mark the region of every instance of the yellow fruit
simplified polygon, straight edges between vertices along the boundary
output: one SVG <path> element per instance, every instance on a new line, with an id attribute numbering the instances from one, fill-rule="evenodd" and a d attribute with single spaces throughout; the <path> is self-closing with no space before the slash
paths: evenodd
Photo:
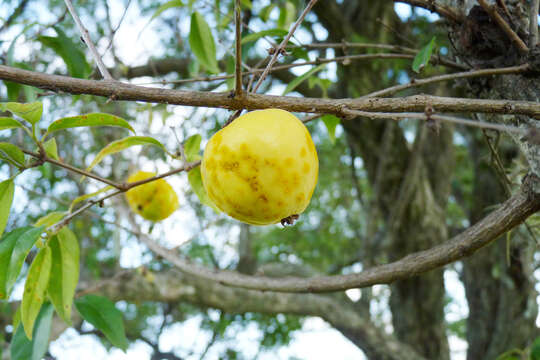
<path id="1" fill-rule="evenodd" d="M 317 182 L 318 172 L 318 159 L 315 147 L 308 131 L 301 121 L 289 112 L 278 109 L 268 109 L 250 112 L 240 117 L 212 136 L 205 149 L 201 166 L 201 170 L 204 186 L 210 198 L 217 207 L 232 217 L 249 224 L 264 225 L 277 223 L 286 218 L 303 212 L 308 205 Z"/>
<path id="2" fill-rule="evenodd" d="M 133 211 L 140 215 L 144 218 L 155 222 L 160 221 L 168 217 L 177 209 L 179 205 L 177 196 L 170 184 L 163 179 L 159 179 L 133 188 L 126 192 L 126 196 L 128 203 Z M 155 173 L 139 171 L 128 178 L 128 182 L 131 183 L 143 180 L 155 176 Z"/>

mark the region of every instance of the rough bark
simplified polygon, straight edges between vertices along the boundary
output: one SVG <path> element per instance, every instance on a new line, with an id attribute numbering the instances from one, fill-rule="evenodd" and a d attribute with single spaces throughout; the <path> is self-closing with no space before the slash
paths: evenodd
<path id="1" fill-rule="evenodd" d="M 526 234 L 513 232 L 511 244 L 507 250 L 507 236 L 500 237 L 495 243 L 484 250 L 476 257 L 465 260 L 462 275 L 469 308 L 469 315 L 467 322 L 468 359 L 493 359 L 502 353 L 512 348 L 524 348 L 534 337 L 536 329 L 535 321 L 538 312 L 532 265 L 535 242 Z M 505 190 L 489 161 L 490 156 L 484 140 L 475 136 L 471 141 L 475 177 L 473 193 L 474 201 L 469 218 L 473 222 L 485 214 L 486 208 L 502 202 L 506 197 Z M 506 166 L 517 153 L 517 147 L 508 145 L 499 152 Z"/>
<path id="2" fill-rule="evenodd" d="M 443 212 L 449 190 L 450 177 L 444 175 L 452 172 L 452 131 L 445 126 L 439 138 L 433 134 L 426 134 L 424 129 L 418 132 L 418 147 L 411 150 L 406 141 L 402 130 L 398 125 L 372 122 L 368 120 L 357 119 L 343 124 L 348 135 L 364 162 L 370 184 L 376 190 L 375 201 L 388 227 L 385 247 L 391 261 L 416 251 L 429 248 L 447 238 Z M 428 358 L 437 359 L 449 359 L 449 349 L 445 332 L 444 309 L 444 285 L 441 269 L 407 280 L 399 281 L 391 285 L 390 305 L 392 312 L 392 320 L 396 336 Z M 378 19 L 397 28 L 403 27 L 397 19 L 390 2 L 372 2 L 368 5 L 349 0 L 348 6 L 356 5 L 362 19 L 356 17 L 353 26 L 358 33 L 374 42 L 393 42 L 387 32 L 381 32 L 379 24 L 372 19 Z M 351 66 L 340 69 L 339 97 L 353 97 L 376 90 L 383 81 L 380 72 L 370 71 L 368 65 L 361 68 Z M 340 31 L 330 31 L 331 41 L 340 41 Z M 327 15 L 322 21 L 337 27 L 336 20 Z M 331 13 L 326 9 L 317 13 L 323 15 Z"/>
<path id="3" fill-rule="evenodd" d="M 507 250 L 506 237 L 502 237 L 478 256 L 464 261 L 462 277 L 465 287 L 469 308 L 467 323 L 468 359 L 494 359 L 503 352 L 515 347 L 524 348 L 534 337 L 536 329 L 535 322 L 537 312 L 535 284 L 532 265 L 534 248 L 533 240 L 527 236 L 514 231 L 510 245 Z M 524 61 L 515 45 L 496 23 L 492 21 L 482 8 L 470 4 L 466 8 L 463 3 L 461 10 L 467 17 L 465 24 L 455 34 L 455 52 L 463 59 L 479 68 L 487 68 L 504 64 L 518 64 Z M 474 222 L 485 214 L 486 208 L 502 202 L 508 195 L 502 185 L 499 177 L 489 162 L 489 152 L 483 139 L 479 140 L 477 135 L 472 137 L 470 146 L 474 163 L 474 183 L 473 196 L 475 200 L 469 214 L 470 221 Z M 507 98 L 539 102 L 540 98 L 540 82 L 537 74 L 512 76 L 508 75 L 480 80 L 468 80 L 468 92 L 470 96 L 492 99 Z M 519 36 L 526 40 L 528 13 L 518 1 L 506 1 L 509 12 L 505 14 L 505 18 Z M 540 171 L 538 163 L 540 152 L 538 145 L 515 135 L 514 140 L 528 160 L 531 173 L 538 175 Z M 524 116 L 488 116 L 488 120 L 507 124 L 538 127 L 538 120 Z M 504 147 L 500 152 L 504 167 L 510 166 L 510 161 L 517 155 L 516 147 Z"/>

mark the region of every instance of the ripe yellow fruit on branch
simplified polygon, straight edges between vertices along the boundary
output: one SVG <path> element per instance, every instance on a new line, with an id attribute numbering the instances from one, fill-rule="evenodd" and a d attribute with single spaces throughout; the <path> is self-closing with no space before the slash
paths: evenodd
<path id="1" fill-rule="evenodd" d="M 303 212 L 309 203 L 317 182 L 319 165 L 315 146 L 307 129 L 301 121 L 289 112 L 278 109 L 268 109 L 250 112 L 240 117 L 212 136 L 205 149 L 201 166 L 201 170 L 204 186 L 210 198 L 217 207 L 232 217 L 249 224 L 258 225 L 274 224 Z"/>
<path id="2" fill-rule="evenodd" d="M 170 216 L 179 206 L 177 195 L 169 183 L 163 179 L 159 179 L 133 188 L 126 192 L 126 197 L 129 205 L 132 210 L 146 219 L 156 222 L 160 221 Z M 155 173 L 149 172 L 139 171 L 128 178 L 129 183 L 140 181 L 155 176 Z"/>

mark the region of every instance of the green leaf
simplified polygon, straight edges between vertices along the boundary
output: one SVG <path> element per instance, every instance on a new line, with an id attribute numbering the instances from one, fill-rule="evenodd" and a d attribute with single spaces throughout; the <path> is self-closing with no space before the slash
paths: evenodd
<path id="1" fill-rule="evenodd" d="M 0 109 L 5 111 L 9 111 L 13 114 L 19 116 L 33 125 L 39 121 L 42 115 L 43 110 L 43 106 L 41 102 L 36 102 L 23 104 L 14 102 L 9 102 L 5 103 L 0 103 Z"/>
<path id="2" fill-rule="evenodd" d="M 23 327 L 14 327 L 15 333 L 10 344 L 11 360 L 38 360 L 42 359 L 47 351 L 49 340 L 54 308 L 50 303 L 46 303 L 42 307 L 36 319 L 31 341 L 29 340 L 25 334 Z"/>
<path id="3" fill-rule="evenodd" d="M 100 113 L 93 113 L 89 114 L 62 118 L 55 121 L 47 128 L 47 133 L 51 133 L 55 131 L 71 128 L 80 127 L 107 126 L 113 126 L 125 128 L 135 133 L 135 131 L 127 121 L 119 117 L 110 114 Z"/>
<path id="4" fill-rule="evenodd" d="M 69 208 L 68 212 L 71 213 L 75 205 L 87 199 L 95 196 L 99 194 L 107 191 L 113 189 L 113 187 L 111 186 L 107 186 L 101 189 L 100 189 L 95 192 L 87 194 L 82 195 L 74 199 L 71 204 Z"/>
<path id="5" fill-rule="evenodd" d="M 283 95 L 285 95 L 293 90 L 304 81 L 317 72 L 323 69 L 326 65 L 327 64 L 321 64 L 309 70 L 303 74 L 291 81 L 287 86 L 283 93 Z"/>
<path id="6" fill-rule="evenodd" d="M 185 141 L 184 146 L 184 151 L 186 158 L 187 161 L 190 162 L 196 161 L 201 159 L 201 157 L 199 153 L 200 149 L 200 145 L 202 137 L 198 134 L 197 134 L 190 137 Z"/>
<path id="7" fill-rule="evenodd" d="M 209 197 L 203 184 L 200 166 L 197 166 L 188 172 L 188 180 L 193 190 L 199 199 L 201 203 L 214 209 L 217 213 L 221 213 L 219 209 L 212 201 Z"/>
<path id="8" fill-rule="evenodd" d="M 25 284 L 21 307 L 21 322 L 28 338 L 32 339 L 34 324 L 40 309 L 44 302 L 51 269 L 52 261 L 51 249 L 47 246 L 40 250 L 31 264 Z"/>
<path id="9" fill-rule="evenodd" d="M 90 323 L 102 332 L 113 345 L 125 351 L 128 346 L 128 342 L 125 333 L 122 316 L 122 313 L 116 309 L 114 303 L 104 297 L 93 295 L 87 295 L 75 300 L 75 305 L 82 318 Z"/>
<path id="10" fill-rule="evenodd" d="M 180 7 L 184 5 L 182 1 L 178 0 L 171 0 L 162 5 L 155 11 L 150 20 L 150 22 L 160 15 L 160 14 L 169 9 L 175 7 Z"/>
<path id="11" fill-rule="evenodd" d="M 6 235 L 0 244 L 0 271 L 0 295 L 0 299 L 4 299 L 8 297 L 14 285 L 21 270 L 24 260 L 35 243 L 45 228 L 43 227 L 36 228 L 32 227 L 26 227 L 16 232 L 15 230 Z"/>
<path id="12" fill-rule="evenodd" d="M 278 28 L 282 28 L 288 30 L 291 24 L 292 24 L 296 17 L 296 8 L 294 4 L 288 1 L 287 1 L 284 6 L 280 6 L 280 12 L 279 17 L 277 23 Z"/>
<path id="13" fill-rule="evenodd" d="M 264 22 L 267 22 L 269 18 L 270 14 L 273 9 L 273 8 L 277 6 L 278 5 L 274 3 L 270 3 L 270 4 L 262 8 L 259 14 L 260 19 Z"/>
<path id="14" fill-rule="evenodd" d="M 97 156 L 86 170 L 89 171 L 95 167 L 105 156 L 119 152 L 125 149 L 133 146 L 142 145 L 154 145 L 159 147 L 166 151 L 165 147 L 157 140 L 151 137 L 137 136 L 131 136 L 113 142 L 109 144 L 99 152 Z"/>
<path id="15" fill-rule="evenodd" d="M 252 8 L 252 4 L 251 0 L 241 0 L 241 8 L 253 9 Z"/>
<path id="16" fill-rule="evenodd" d="M 0 130 L 3 130 L 15 128 L 22 128 L 23 126 L 20 122 L 15 119 L 8 117 L 0 117 Z"/>
<path id="17" fill-rule="evenodd" d="M 335 135 L 335 131 L 337 126 L 340 122 L 339 118 L 333 115 L 328 114 L 321 117 L 322 120 L 326 126 L 330 140 L 331 140 L 332 144 L 335 144 L 335 139 L 336 139 Z"/>
<path id="18" fill-rule="evenodd" d="M 60 28 L 54 27 L 58 37 L 40 36 L 36 39 L 41 42 L 45 46 L 51 48 L 55 53 L 61 57 L 66 65 L 68 71 L 71 76 L 79 78 L 85 78 L 90 74 L 91 68 L 86 60 L 84 52 L 79 44 L 79 41 L 75 42 L 70 39 Z"/>
<path id="19" fill-rule="evenodd" d="M 0 159 L 8 162 L 12 164 L 17 167 L 23 167 L 25 163 L 25 157 L 23 152 L 16 146 L 10 143 L 0 142 Z"/>
<path id="20" fill-rule="evenodd" d="M 412 66 L 413 71 L 417 72 L 418 73 L 428 64 L 432 54 L 433 48 L 435 44 L 436 37 L 434 36 L 430 41 L 430 42 L 423 47 L 414 58 Z"/>
<path id="21" fill-rule="evenodd" d="M 59 160 L 57 146 L 56 140 L 54 138 L 50 138 L 52 139 L 47 140 L 43 145 L 44 148 L 47 156 L 53 159 L 58 160 Z"/>
<path id="22" fill-rule="evenodd" d="M 226 73 L 230 75 L 231 74 L 235 75 L 235 61 L 234 57 L 230 56 L 228 56 L 226 62 Z M 234 89 L 235 85 L 235 78 L 234 76 L 226 79 L 227 90 L 231 90 Z"/>
<path id="23" fill-rule="evenodd" d="M 0 182 L 0 236 L 2 235 L 6 227 L 14 195 L 14 183 L 12 179 L 10 179 Z"/>
<path id="24" fill-rule="evenodd" d="M 67 214 L 64 212 L 55 211 L 57 212 L 52 212 L 42 217 L 40 217 L 34 225 L 35 227 L 46 226 L 44 227 L 49 227 L 59 222 Z"/>
<path id="25" fill-rule="evenodd" d="M 537 337 L 531 346 L 530 351 L 530 359 L 533 360 L 540 360 L 540 337 Z"/>
<path id="26" fill-rule="evenodd" d="M 20 228 L 17 228 L 6 234 L 0 239 L 0 299 L 8 299 L 9 293 L 6 289 L 7 276 L 13 249 L 18 239 L 27 231 L 31 229 L 31 227 L 24 227 Z"/>
<path id="27" fill-rule="evenodd" d="M 194 12 L 191 17 L 191 22 L 189 40 L 190 47 L 200 63 L 211 73 L 220 73 L 216 57 L 216 50 L 214 40 L 209 26 L 202 15 L 197 12 Z"/>
<path id="28" fill-rule="evenodd" d="M 263 37 L 268 36 L 276 36 L 283 37 L 287 35 L 288 33 L 289 32 L 283 29 L 276 29 L 278 28 L 274 29 L 266 30 L 244 36 L 241 41 L 241 44 L 245 44 L 249 42 L 255 41 Z"/>
<path id="29" fill-rule="evenodd" d="M 77 239 L 74 233 L 65 226 L 56 235 L 52 237 L 49 243 L 52 254 L 52 265 L 50 277 L 47 290 L 49 296 L 58 314 L 67 324 L 71 325 L 71 309 L 76 287 L 79 277 L 79 247 Z"/>

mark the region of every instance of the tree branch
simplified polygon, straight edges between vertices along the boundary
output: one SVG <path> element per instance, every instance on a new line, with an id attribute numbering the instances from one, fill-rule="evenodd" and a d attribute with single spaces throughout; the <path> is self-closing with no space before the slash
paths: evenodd
<path id="1" fill-rule="evenodd" d="M 85 94 L 109 97 L 115 100 L 141 101 L 182 105 L 232 109 L 246 108 L 250 109 L 279 108 L 290 111 L 314 113 L 328 113 L 346 117 L 349 110 L 400 112 L 407 111 L 423 111 L 427 105 L 431 105 L 437 112 L 480 112 L 489 113 L 520 114 L 540 118 L 540 103 L 529 101 L 494 100 L 442 97 L 421 95 L 399 98 L 322 99 L 316 98 L 305 98 L 256 94 L 247 94 L 241 99 L 230 98 L 228 92 L 212 93 L 208 92 L 186 91 L 145 87 L 121 83 L 79 79 L 70 77 L 46 74 L 0 65 L 0 79 L 51 90 L 56 91 L 62 91 L 72 94 Z"/>
<path id="2" fill-rule="evenodd" d="M 512 42 L 514 42 L 520 51 L 520 52 L 525 53 L 529 51 L 529 49 L 523 41 L 512 29 L 508 24 L 501 16 L 497 11 L 496 7 L 490 5 L 484 0 L 478 0 L 478 2 L 486 12 L 491 18 L 500 28 L 508 37 Z"/>
<path id="3" fill-rule="evenodd" d="M 82 23 L 75 10 L 71 1 L 72 0 L 64 0 L 67 7 L 81 33 L 83 39 L 86 44 L 90 50 L 94 58 L 99 69 L 105 80 L 113 80 L 112 76 L 111 76 L 106 67 L 103 63 L 101 58 L 91 39 L 88 31 Z"/>
<path id="4" fill-rule="evenodd" d="M 538 17 L 540 9 L 540 0 L 530 0 L 529 33 L 529 48 L 534 48 L 538 43 Z"/>
<path id="5" fill-rule="evenodd" d="M 367 94 L 363 97 L 378 97 L 391 95 L 403 90 L 428 84 L 438 82 L 458 79 L 480 77 L 496 75 L 511 74 L 522 73 L 529 70 L 529 64 L 522 65 L 502 68 L 474 70 L 456 73 L 440 75 L 430 77 L 422 79 L 413 79 L 408 83 L 394 86 Z"/>
<path id="6" fill-rule="evenodd" d="M 293 25 L 288 33 L 280 44 L 277 49 L 274 49 L 274 53 L 262 74 L 253 88 L 253 91 L 255 94 L 266 77 L 279 56 L 283 53 L 288 42 L 293 35 L 296 30 L 300 25 L 313 6 L 317 3 L 318 0 L 310 0 L 310 1 L 299 17 Z"/>
<path id="7" fill-rule="evenodd" d="M 540 209 L 540 195 L 534 193 L 532 188 L 539 185 L 539 180 L 532 176 L 528 176 L 525 180 L 522 189 L 486 217 L 457 236 L 441 244 L 426 250 L 410 254 L 400 260 L 368 269 L 359 273 L 333 276 L 318 276 L 306 279 L 291 277 L 275 279 L 266 277 L 248 276 L 231 271 L 209 269 L 191 262 L 172 253 L 143 234 L 138 237 L 144 243 L 155 253 L 170 262 L 180 270 L 185 273 L 222 284 L 237 287 L 269 291 L 290 292 L 326 292 L 365 287 L 377 284 L 389 283 L 399 280 L 409 278 L 440 267 L 473 254 L 477 250 L 485 246 L 506 232 L 514 228 Z"/>
<path id="8" fill-rule="evenodd" d="M 98 286 L 92 286 L 92 292 L 101 294 L 114 301 L 122 300 L 135 302 L 148 301 L 175 303 L 182 301 L 199 306 L 215 308 L 233 314 L 252 312 L 275 314 L 279 313 L 321 317 L 343 333 L 354 343 L 364 350 L 370 358 L 381 358 L 393 360 L 419 360 L 424 359 L 407 345 L 400 342 L 393 336 L 388 334 L 355 311 L 353 304 L 341 295 L 289 294 L 232 288 L 220 284 L 216 281 L 209 281 L 193 276 L 181 273 L 173 269 L 160 272 L 150 273 L 147 277 L 138 270 L 127 270 L 120 275 L 104 281 Z"/>
<path id="9" fill-rule="evenodd" d="M 413 6 L 416 6 L 424 8 L 432 12 L 438 13 L 440 15 L 455 23 L 461 23 L 463 20 L 461 16 L 457 14 L 455 10 L 446 6 L 437 4 L 435 0 L 394 0 L 394 2 L 398 2 L 407 3 Z"/>
<path id="10" fill-rule="evenodd" d="M 241 67 L 242 59 L 241 33 L 241 17 L 240 0 L 236 0 L 235 3 L 235 49 L 236 47 L 235 56 L 235 79 L 236 77 L 235 96 L 241 97 L 243 89 L 242 88 L 242 71 Z"/>
<path id="11" fill-rule="evenodd" d="M 24 11 L 29 1 L 30 0 L 21 0 L 13 12 L 5 21 L 0 28 L 0 32 L 2 32 L 8 28 Z"/>

